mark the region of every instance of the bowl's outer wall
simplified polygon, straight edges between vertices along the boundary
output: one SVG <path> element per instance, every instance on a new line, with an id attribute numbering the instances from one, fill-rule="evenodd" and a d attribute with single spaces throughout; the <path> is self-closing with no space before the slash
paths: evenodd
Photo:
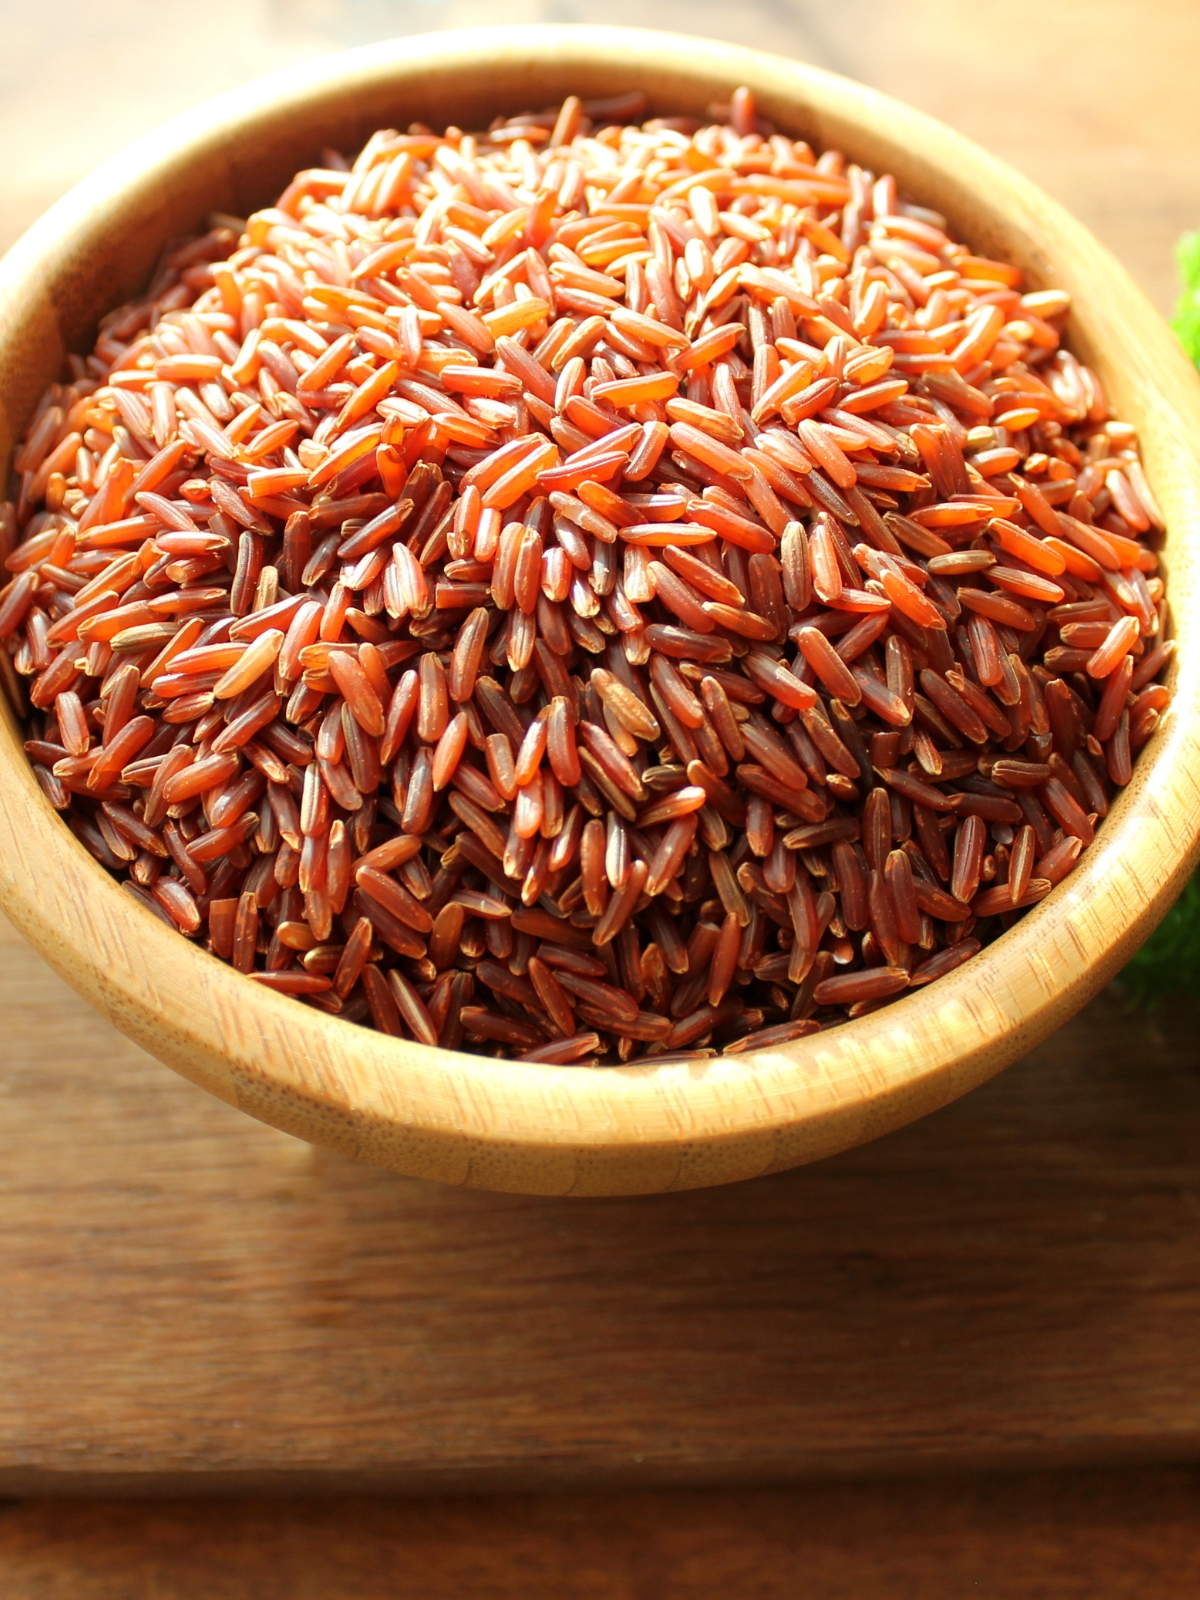
<path id="1" fill-rule="evenodd" d="M 493 114 L 553 104 L 569 91 L 591 96 L 645 88 L 655 113 L 701 113 L 745 82 L 778 127 L 899 178 L 903 191 L 943 212 L 973 248 L 1019 262 L 1034 285 L 1055 284 L 1073 292 L 1072 347 L 1100 371 L 1117 414 L 1136 424 L 1170 531 L 1166 552 L 1178 649 L 1175 703 L 1094 845 L 1072 877 L 974 963 L 856 1024 L 775 1050 L 703 1063 L 594 1072 L 496 1062 L 389 1040 L 263 991 L 180 939 L 122 891 L 71 837 L 38 791 L 8 708 L 0 732 L 0 904 L 42 953 L 81 994 L 147 1050 L 229 1102 L 291 1133 L 413 1175 L 518 1192 L 572 1194 L 652 1192 L 720 1183 L 784 1169 L 874 1137 L 950 1101 L 1017 1058 L 1073 1014 L 1124 962 L 1173 900 L 1200 851 L 1196 528 L 1200 522 L 1200 385 L 1171 335 L 1121 267 L 1080 226 L 1024 179 L 931 119 L 832 74 L 726 45 L 636 30 L 538 27 L 437 34 L 358 51 L 279 74 L 192 111 L 115 158 L 55 206 L 0 263 L 0 459 L 5 459 L 45 385 L 59 376 L 65 351 L 89 349 L 99 316 L 143 290 L 167 238 L 199 230 L 213 209 L 240 215 L 271 202 L 297 168 L 317 161 L 324 146 L 353 150 L 379 125 L 484 126 Z"/>

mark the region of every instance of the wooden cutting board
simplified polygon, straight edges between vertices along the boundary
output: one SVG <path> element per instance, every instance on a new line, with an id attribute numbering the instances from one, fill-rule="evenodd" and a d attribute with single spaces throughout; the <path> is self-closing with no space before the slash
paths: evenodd
<path id="1" fill-rule="evenodd" d="M 5 927 L 0 951 L 0 1493 L 230 1487 L 437 1488 L 769 1480 L 903 1470 L 1190 1457 L 1200 1440 L 1200 1006 L 1175 1006 L 1149 1024 L 1106 995 L 1052 1041 L 973 1096 L 890 1138 L 810 1168 L 729 1188 L 645 1199 L 553 1201 L 453 1190 L 354 1165 L 254 1122 L 158 1066 L 91 1013 Z"/>
<path id="2" fill-rule="evenodd" d="M 1145 1022 L 1106 997 L 1037 1052 L 970 1098 L 899 1134 L 816 1167 L 732 1188 L 645 1200 L 551 1201 L 449 1191 L 351 1165 L 248 1120 L 159 1067 L 94 1016 L 6 928 L 0 929 L 0 1490 L 250 1487 L 629 1485 L 977 1465 L 1188 1458 L 1200 1441 L 1200 1000 Z M 1165 311 L 1174 297 L 1171 242 L 1200 219 L 1200 118 L 1194 84 L 1200 10 L 1179 0 L 1072 7 L 1016 0 L 1001 13 L 948 1 L 753 10 L 665 0 L 654 21 L 801 56 L 895 93 L 972 135 L 1046 185 L 1118 252 Z M 162 0 L 137 21 L 138 94 L 129 96 L 129 30 L 62 27 L 62 8 L 26 8 L 7 40 L 14 91 L 0 102 L 0 136 L 19 156 L 0 175 L 0 247 L 98 158 L 185 103 L 289 58 L 363 39 L 361 8 L 347 0 L 286 8 L 223 7 L 221 28 L 189 34 L 187 84 L 170 71 L 187 18 L 180 0 Z M 69 97 L 40 93 L 38 64 L 52 52 Z"/>

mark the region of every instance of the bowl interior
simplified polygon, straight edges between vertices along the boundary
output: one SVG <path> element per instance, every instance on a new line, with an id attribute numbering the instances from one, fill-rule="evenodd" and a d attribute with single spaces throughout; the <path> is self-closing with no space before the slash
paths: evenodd
<path id="1" fill-rule="evenodd" d="M 1167 561 L 1179 648 L 1176 704 L 1076 873 L 995 945 L 947 979 L 855 1024 L 783 1047 L 704 1063 L 588 1072 L 491 1061 L 389 1040 L 260 990 L 172 933 L 126 895 L 72 838 L 37 790 L 10 711 L 0 732 L 0 902 L 60 972 L 138 1042 L 215 1093 L 298 1135 L 416 1175 L 529 1192 L 637 1192 L 721 1182 L 787 1167 L 873 1136 L 953 1099 L 1031 1047 L 1087 1000 L 1120 965 L 1170 903 L 1195 859 L 1200 821 L 1200 756 L 1197 744 L 1196 548 L 1191 533 L 1200 518 L 1200 385 L 1156 313 L 1106 251 L 1037 189 L 942 126 L 870 90 L 811 68 L 706 41 L 620 29 L 525 28 L 433 35 L 354 52 L 277 75 L 187 114 L 112 160 L 58 204 L 0 263 L 0 460 L 6 458 L 45 385 L 59 375 L 66 350 L 87 351 L 101 315 L 144 289 L 166 240 L 201 229 L 212 210 L 241 215 L 271 202 L 298 167 L 318 162 L 326 146 L 353 152 L 377 126 L 485 126 L 494 114 L 549 106 L 571 91 L 590 98 L 643 88 L 654 114 L 701 114 L 744 82 L 779 129 L 896 176 L 907 195 L 941 211 L 974 249 L 1017 262 L 1035 286 L 1064 286 L 1075 297 L 1069 344 L 1101 373 L 1116 414 L 1138 426 L 1149 477 L 1168 517 Z"/>

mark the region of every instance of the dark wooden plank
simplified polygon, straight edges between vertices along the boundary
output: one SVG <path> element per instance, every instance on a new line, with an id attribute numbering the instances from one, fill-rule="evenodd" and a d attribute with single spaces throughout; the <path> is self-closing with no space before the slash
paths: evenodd
<path id="1" fill-rule="evenodd" d="M 1107 998 L 1005 1076 L 920 1125 L 815 1167 L 731 1188 L 649 1199 L 556 1201 L 453 1190 L 354 1165 L 257 1124 L 166 1071 L 101 1024 L 9 935 L 0 969 L 0 1010 L 7 1032 L 0 1075 L 0 1285 L 0 1487 L 171 1484 L 331 1483 L 515 1487 L 578 1482 L 677 1482 L 889 1470 L 899 1466 L 1177 1458 L 1200 1444 L 1200 1082 L 1195 1056 L 1196 1009 L 1175 1009 L 1151 1030 Z"/>
<path id="2" fill-rule="evenodd" d="M 1177 1600 L 1200 1587 L 1200 1483 L 1195 1472 L 1155 1471 L 756 1490 L 418 1501 L 245 1501 L 230 1503 L 30 1503 L 0 1514 L 0 1574 L 5 1600 L 463 1600 L 523 1600 L 532 1595 L 574 1600 L 791 1600 L 798 1594 L 820 1594 L 824 1600 L 956 1600 L 977 1592 L 991 1600 Z"/>

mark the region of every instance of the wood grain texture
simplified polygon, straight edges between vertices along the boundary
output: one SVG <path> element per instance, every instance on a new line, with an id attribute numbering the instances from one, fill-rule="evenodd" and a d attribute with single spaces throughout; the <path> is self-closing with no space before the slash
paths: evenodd
<path id="1" fill-rule="evenodd" d="M 1195 1471 L 1152 1471 L 760 1490 L 409 1502 L 351 1501 L 119 1504 L 32 1503 L 0 1512 L 0 1575 L 6 1600 L 465 1600 L 527 1600 L 531 1596 L 570 1600 L 788 1600 L 808 1593 L 830 1600 L 1090 1600 L 1177 1600 L 1200 1589 L 1200 1482 Z"/>
<path id="2" fill-rule="evenodd" d="M 1182 531 L 1200 519 L 1200 382 L 1128 276 L 1081 227 L 1018 175 L 930 120 L 851 82 L 763 55 L 671 36 L 606 29 L 527 28 L 431 35 L 302 67 L 193 111 L 100 170 L 49 213 L 0 264 L 0 452 L 68 347 L 81 344 L 98 308 L 122 299 L 145 277 L 158 242 L 214 208 L 239 211 L 265 199 L 325 142 L 351 147 L 404 100 L 407 115 L 440 124 L 469 104 L 475 121 L 504 106 L 553 102 L 569 88 L 593 95 L 640 83 L 660 108 L 696 112 L 748 81 L 768 117 L 898 176 L 907 190 L 941 209 L 977 248 L 1018 261 L 1034 283 L 1056 282 L 1073 292 L 1075 347 L 1100 369 L 1118 413 L 1140 427 L 1149 473 L 1176 533 L 1167 546 L 1178 626 L 1178 701 L 1078 871 L 976 963 L 856 1025 L 770 1051 L 704 1063 L 595 1072 L 492 1062 L 387 1040 L 263 991 L 184 943 L 125 895 L 64 831 L 38 791 L 9 724 L 0 743 L 0 899 L 20 929 L 78 990 L 136 1041 L 222 1098 L 287 1131 L 409 1174 L 504 1191 L 576 1195 L 651 1192 L 700 1187 L 776 1172 L 874 1137 L 940 1106 L 989 1077 L 1061 1024 L 1117 969 L 1171 902 L 1200 847 L 1200 627 L 1195 620 L 1200 553 Z"/>
<path id="3" fill-rule="evenodd" d="M 653 1198 L 570 1200 L 489 1195 L 406 1179 L 309 1146 L 250 1120 L 167 1072 L 101 1022 L 7 930 L 0 951 L 0 1299 L 0 1493 L 171 1493 L 329 1488 L 480 1489 L 733 1482 L 1064 1463 L 1187 1460 L 1200 1452 L 1200 1079 L 1194 1047 L 1200 1008 L 1187 1004 L 1149 1025 L 1106 996 L 1006 1075 L 918 1125 L 820 1165 L 728 1188 Z"/>

